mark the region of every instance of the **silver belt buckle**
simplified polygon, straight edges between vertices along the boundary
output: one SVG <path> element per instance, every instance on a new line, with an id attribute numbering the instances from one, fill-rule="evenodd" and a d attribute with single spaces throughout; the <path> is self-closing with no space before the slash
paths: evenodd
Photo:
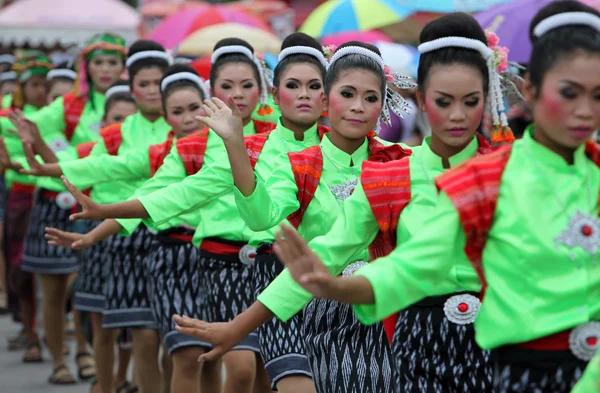
<path id="1" fill-rule="evenodd" d="M 256 255 L 256 249 L 246 244 L 240 250 L 238 256 L 239 254 L 239 259 L 241 263 L 247 266 L 251 266 L 254 264 Z"/>
<path id="2" fill-rule="evenodd" d="M 77 203 L 77 201 L 73 195 L 69 192 L 67 191 L 63 191 L 58 194 L 55 200 L 55 202 L 58 206 L 60 208 L 66 210 L 72 209 Z"/>
<path id="3" fill-rule="evenodd" d="M 595 356 L 598 351 L 598 343 L 600 340 L 600 322 L 588 322 L 573 329 L 569 336 L 569 347 L 574 356 L 584 361 L 590 361 Z"/>
<path id="4" fill-rule="evenodd" d="M 358 270 L 368 264 L 367 262 L 363 261 L 355 261 L 347 266 L 343 271 L 342 274 L 344 276 L 351 276 Z"/>
<path id="5" fill-rule="evenodd" d="M 447 319 L 452 322 L 461 325 L 470 324 L 474 322 L 481 307 L 481 301 L 475 296 L 468 294 L 463 294 L 450 297 L 444 304 L 444 312 Z"/>

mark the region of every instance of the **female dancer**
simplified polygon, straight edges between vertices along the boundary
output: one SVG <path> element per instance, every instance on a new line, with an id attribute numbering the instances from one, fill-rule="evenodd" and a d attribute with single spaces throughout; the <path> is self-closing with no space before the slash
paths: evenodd
<path id="1" fill-rule="evenodd" d="M 41 362 L 41 348 L 35 328 L 35 310 L 33 280 L 32 275 L 21 271 L 20 266 L 22 261 L 23 245 L 33 201 L 35 179 L 21 175 L 17 172 L 22 168 L 23 148 L 19 137 L 10 132 L 11 125 L 6 112 L 0 119 L 3 139 L 2 143 L 7 153 L 7 161 L 3 164 L 6 169 L 5 176 L 6 183 L 9 190 L 6 202 L 5 226 L 11 230 L 5 232 L 4 242 L 9 294 L 17 298 L 27 337 L 27 350 L 23 358 L 25 362 Z M 18 73 L 19 84 L 14 96 L 9 97 L 11 101 L 11 107 L 9 111 L 20 110 L 29 116 L 45 106 L 46 100 L 46 75 L 53 67 L 51 61 L 44 54 L 20 58 L 15 67 Z"/>
<path id="2" fill-rule="evenodd" d="M 485 298 L 475 324 L 477 344 L 491 351 L 494 364 L 494 392 L 569 392 L 597 350 L 600 324 L 599 295 L 600 276 L 596 262 L 598 247 L 598 198 L 595 194 L 600 186 L 599 154 L 595 145 L 586 141 L 600 125 L 600 75 L 593 71 L 600 67 L 600 16 L 598 12 L 575 1 L 552 2 L 539 11 L 531 23 L 533 49 L 524 93 L 533 110 L 535 123 L 529 127 L 522 139 L 487 156 L 475 159 L 435 179 L 442 192 L 437 207 L 421 224 L 421 230 L 391 254 L 360 270 L 355 277 L 333 278 L 294 232 L 286 229 L 280 246 L 281 256 L 305 288 L 316 295 L 355 304 L 354 309 L 363 322 L 372 323 L 423 298 L 456 291 L 456 278 L 471 273 L 463 262 L 458 270 L 455 262 L 468 258 L 483 285 Z M 298 263 L 307 264 L 304 273 L 298 270 Z"/>

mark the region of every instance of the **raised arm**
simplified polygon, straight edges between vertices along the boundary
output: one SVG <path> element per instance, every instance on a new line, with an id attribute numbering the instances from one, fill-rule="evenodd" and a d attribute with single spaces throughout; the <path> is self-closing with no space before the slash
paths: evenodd
<path id="1" fill-rule="evenodd" d="M 233 178 L 235 185 L 244 196 L 250 196 L 254 191 L 255 185 L 254 172 L 249 159 L 246 149 L 243 132 L 243 126 L 239 109 L 230 95 L 227 104 L 216 97 L 205 101 L 203 107 L 207 116 L 197 118 L 203 122 L 222 138 L 227 152 Z"/>
<path id="2" fill-rule="evenodd" d="M 260 231 L 267 230 L 278 225 L 294 212 L 300 207 L 297 196 L 298 190 L 287 153 L 283 153 L 275 159 L 274 166 L 275 170 L 268 179 L 256 179 L 256 187 L 251 195 L 246 196 L 236 187 L 234 190 L 235 199 L 241 216 L 252 231 Z"/>

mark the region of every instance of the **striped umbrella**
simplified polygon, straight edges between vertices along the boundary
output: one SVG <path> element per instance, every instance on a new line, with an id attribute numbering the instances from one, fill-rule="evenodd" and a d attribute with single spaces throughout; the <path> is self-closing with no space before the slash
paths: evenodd
<path id="1" fill-rule="evenodd" d="M 375 29 L 387 25 L 395 23 L 402 20 L 411 14 L 411 10 L 402 6 L 400 1 L 394 0 L 331 0 L 322 4 L 311 13 L 301 27 L 300 31 L 315 37 L 320 37 L 347 31 L 362 31 Z"/>
<path id="2" fill-rule="evenodd" d="M 417 12 L 438 13 L 443 13 L 459 11 L 472 12 L 484 10 L 498 4 L 511 2 L 515 0 L 329 0 L 318 7 L 311 13 L 299 30 L 315 37 L 320 37 L 347 31 L 360 31 L 376 29 L 402 21 Z"/>

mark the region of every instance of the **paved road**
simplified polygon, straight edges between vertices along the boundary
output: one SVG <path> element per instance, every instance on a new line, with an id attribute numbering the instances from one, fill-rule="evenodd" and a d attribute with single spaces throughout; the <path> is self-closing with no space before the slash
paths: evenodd
<path id="1" fill-rule="evenodd" d="M 21 362 L 22 352 L 8 352 L 6 344 L 6 338 L 13 336 L 19 331 L 19 326 L 13 323 L 9 317 L 5 316 L 0 316 L 0 393 L 87 393 L 89 390 L 89 383 L 80 383 L 75 385 L 65 386 L 56 386 L 47 384 L 47 379 L 51 372 L 51 367 L 49 359 L 49 353 L 45 350 L 43 354 L 45 362 L 36 364 L 25 364 Z M 72 356 L 70 356 L 68 364 L 72 373 L 76 373 L 76 368 Z M 70 342 L 72 354 L 74 350 L 73 342 Z"/>

